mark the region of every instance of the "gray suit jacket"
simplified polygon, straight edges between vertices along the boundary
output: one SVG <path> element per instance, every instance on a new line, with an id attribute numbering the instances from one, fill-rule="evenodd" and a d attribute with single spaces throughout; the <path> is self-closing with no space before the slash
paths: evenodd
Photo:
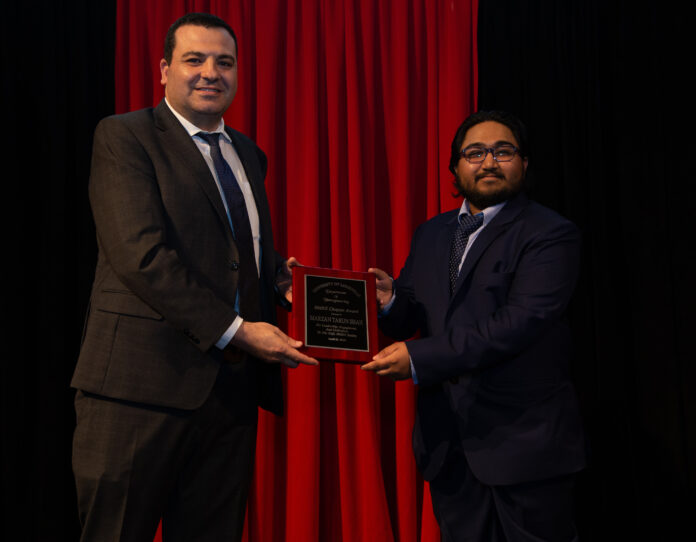
<path id="1" fill-rule="evenodd" d="M 219 192 L 209 168 L 192 139 L 163 101 L 157 107 L 102 119 L 95 132 L 89 192 L 100 251 L 80 355 L 71 384 L 75 388 L 113 398 L 185 409 L 197 408 L 208 398 L 224 356 L 214 345 L 237 316 L 235 302 L 240 269 L 238 253 Z M 266 156 L 252 141 L 239 132 L 226 128 L 240 157 L 255 197 L 261 226 L 261 277 L 263 293 L 273 292 L 274 277 L 283 260 L 274 249 L 269 208 L 263 183 L 266 172 Z M 240 353 L 241 364 L 253 364 L 260 375 L 260 405 L 279 414 L 283 410 L 279 367 L 257 362 Z M 272 295 L 264 295 L 261 310 L 265 320 L 274 322 Z"/>

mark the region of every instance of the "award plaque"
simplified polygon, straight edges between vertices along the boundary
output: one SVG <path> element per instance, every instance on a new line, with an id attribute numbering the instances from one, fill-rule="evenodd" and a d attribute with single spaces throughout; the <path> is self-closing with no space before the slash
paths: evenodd
<path id="1" fill-rule="evenodd" d="M 377 335 L 377 311 L 375 277 L 372 273 L 297 266 L 293 268 L 292 337 L 303 342 L 302 352 L 319 359 L 351 363 L 367 363 L 378 352 Z"/>

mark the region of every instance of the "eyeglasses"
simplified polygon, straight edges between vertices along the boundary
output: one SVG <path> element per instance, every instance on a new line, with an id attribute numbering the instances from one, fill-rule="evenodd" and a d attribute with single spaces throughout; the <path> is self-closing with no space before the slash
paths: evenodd
<path id="1" fill-rule="evenodd" d="M 496 147 L 490 148 L 479 146 L 474 146 L 468 147 L 460 152 L 460 155 L 466 159 L 469 163 L 476 164 L 484 162 L 489 152 L 496 162 L 509 162 L 514 158 L 518 151 L 518 150 L 515 146 L 507 144 L 503 144 Z"/>

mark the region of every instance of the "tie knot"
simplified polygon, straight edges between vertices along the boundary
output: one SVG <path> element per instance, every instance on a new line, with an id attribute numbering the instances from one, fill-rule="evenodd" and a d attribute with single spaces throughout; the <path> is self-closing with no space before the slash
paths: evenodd
<path id="1" fill-rule="evenodd" d="M 468 235 L 477 230 L 483 223 L 484 218 L 483 213 L 479 213 L 475 215 L 468 214 L 460 216 L 460 229 L 463 230 L 464 234 Z"/>
<path id="2" fill-rule="evenodd" d="M 220 133 L 208 133 L 199 131 L 196 135 L 197 135 L 203 139 L 211 146 L 219 147 L 219 139 Z"/>

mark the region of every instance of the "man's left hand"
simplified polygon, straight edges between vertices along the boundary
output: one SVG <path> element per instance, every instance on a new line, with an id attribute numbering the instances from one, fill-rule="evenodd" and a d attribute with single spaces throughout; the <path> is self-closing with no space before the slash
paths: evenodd
<path id="1" fill-rule="evenodd" d="M 289 257 L 284 263 L 280 271 L 276 277 L 276 287 L 279 293 L 290 303 L 292 303 L 292 267 L 298 266 L 302 265 L 293 257 Z"/>
<path id="2" fill-rule="evenodd" d="M 404 342 L 397 342 L 385 348 L 373 357 L 373 361 L 366 364 L 361 367 L 362 370 L 372 371 L 381 376 L 388 376 L 395 380 L 402 380 L 411 378 L 411 369 L 409 352 Z"/>

